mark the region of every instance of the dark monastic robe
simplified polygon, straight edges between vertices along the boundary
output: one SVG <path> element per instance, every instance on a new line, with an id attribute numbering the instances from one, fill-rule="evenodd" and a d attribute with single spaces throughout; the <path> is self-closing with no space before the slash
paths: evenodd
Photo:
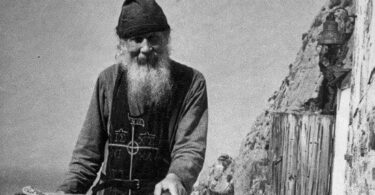
<path id="1" fill-rule="evenodd" d="M 86 193 L 94 181 L 101 166 L 101 182 L 108 178 L 133 179 L 139 179 L 141 184 L 141 190 L 132 192 L 132 194 L 152 194 L 154 185 L 165 177 L 167 173 L 173 173 L 180 177 L 186 189 L 190 191 L 202 167 L 205 154 L 208 116 L 207 109 L 207 96 L 205 80 L 202 74 L 195 70 L 171 60 L 171 79 L 173 84 L 171 100 L 163 106 L 155 106 L 143 107 L 139 111 L 137 106 L 131 106 L 132 102 L 128 102 L 127 98 L 126 69 L 121 65 L 114 65 L 106 69 L 99 75 L 86 118 L 75 148 L 66 178 L 58 190 L 68 193 Z M 106 194 L 115 194 L 116 189 L 107 189 Z"/>

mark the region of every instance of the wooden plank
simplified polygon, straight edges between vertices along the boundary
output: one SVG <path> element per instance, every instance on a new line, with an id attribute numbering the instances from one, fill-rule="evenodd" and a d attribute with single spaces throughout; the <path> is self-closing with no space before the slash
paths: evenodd
<path id="1" fill-rule="evenodd" d="M 294 131 L 295 131 L 294 145 L 293 147 L 295 148 L 293 156 L 294 156 L 294 164 L 292 168 L 294 171 L 294 177 L 293 175 L 295 185 L 294 186 L 294 194 L 300 194 L 298 188 L 298 184 L 300 179 L 299 172 L 299 168 L 298 170 L 299 164 L 299 158 L 298 158 L 300 151 L 299 145 L 300 131 L 300 123 L 301 119 L 300 117 L 296 117 L 296 123 Z"/>
<path id="2" fill-rule="evenodd" d="M 318 195 L 319 180 L 320 166 L 321 148 L 321 144 L 322 130 L 320 127 L 320 118 L 318 117 L 314 117 L 314 128 L 313 130 L 317 132 L 317 136 L 315 142 L 315 146 L 316 146 L 315 150 L 316 154 L 314 162 L 314 182 L 315 186 L 312 189 L 312 194 L 317 195 Z"/>
<path id="3" fill-rule="evenodd" d="M 316 122 L 315 117 L 313 117 L 308 120 L 307 119 L 307 124 L 310 135 L 309 144 L 309 150 L 308 169 L 308 181 L 307 194 L 314 194 L 314 192 L 313 191 L 316 186 L 316 179 L 315 181 L 316 175 L 316 166 L 317 146 L 317 142 L 318 132 L 316 126 Z"/>
<path id="4" fill-rule="evenodd" d="M 274 139 L 275 141 L 275 122 L 274 124 L 275 117 L 272 117 L 271 120 L 270 138 L 270 139 L 268 155 L 268 158 L 271 163 L 269 164 L 269 168 L 271 171 L 271 175 L 268 177 L 271 181 L 271 189 L 273 190 L 272 193 L 275 194 L 276 187 L 275 184 L 275 177 L 277 177 L 276 173 L 274 169 L 274 162 L 277 150 L 275 146 Z"/>
<path id="5" fill-rule="evenodd" d="M 314 117 L 314 128 L 311 129 L 316 132 L 316 136 L 314 142 L 315 150 L 315 154 L 313 162 L 314 170 L 314 177 L 313 183 L 312 194 L 317 195 L 318 195 L 317 189 L 318 187 L 319 169 L 320 167 L 319 159 L 321 151 L 320 148 L 321 129 L 319 127 L 319 121 L 318 117 Z"/>
<path id="6" fill-rule="evenodd" d="M 275 165 L 272 165 L 272 169 L 271 173 L 273 193 L 279 195 L 297 195 L 301 194 L 312 195 L 329 194 L 330 190 L 330 183 L 332 163 L 333 137 L 332 129 L 334 131 L 333 118 L 325 116 L 313 114 L 308 114 L 304 115 L 296 114 L 277 113 L 273 115 L 271 133 L 271 150 L 270 154 L 274 160 L 279 160 L 282 155 L 282 160 Z"/>
<path id="7" fill-rule="evenodd" d="M 295 134 L 297 123 L 297 118 L 294 114 L 290 114 L 288 117 L 287 125 L 286 129 L 287 128 L 289 132 L 288 141 L 288 161 L 287 170 L 288 168 L 287 175 L 287 191 L 286 195 L 294 195 L 295 193 L 295 166 L 296 160 L 295 155 L 296 151 L 295 140 L 296 136 Z"/>
<path id="8" fill-rule="evenodd" d="M 288 118 L 288 123 L 287 128 L 289 132 L 288 141 L 289 150 L 288 153 L 288 171 L 286 180 L 287 182 L 287 195 L 293 195 L 294 182 L 292 176 L 293 178 L 293 170 L 294 158 L 293 153 L 294 155 L 294 149 L 295 149 L 293 144 L 294 140 L 294 135 L 295 119 L 294 115 L 290 114 Z"/>
<path id="9" fill-rule="evenodd" d="M 281 155 L 282 150 L 280 128 L 280 119 L 279 115 L 275 115 L 272 119 L 272 126 L 271 131 L 272 135 L 271 140 L 272 140 L 270 144 L 271 145 L 272 153 L 271 163 L 272 169 L 271 167 L 272 173 L 271 173 L 273 192 L 275 194 L 279 194 L 280 190 L 280 171 L 281 171 L 279 159 Z"/>
<path id="10" fill-rule="evenodd" d="M 297 148 L 295 156 L 296 156 L 296 179 L 295 190 L 295 194 L 301 194 L 301 161 L 302 163 L 301 154 L 303 153 L 303 149 L 305 149 L 301 147 L 301 137 L 302 129 L 301 127 L 302 119 L 303 118 L 299 117 L 297 122 L 296 133 L 296 148 Z"/>
<path id="11" fill-rule="evenodd" d="M 282 126 L 282 117 L 280 116 L 278 121 L 279 127 L 278 132 L 279 130 L 279 136 L 278 140 L 281 148 L 280 147 L 279 157 L 283 158 L 282 161 L 279 162 L 278 167 L 278 175 L 279 173 L 278 180 L 278 194 L 281 195 L 282 191 L 282 171 L 284 158 L 283 156 L 284 144 L 283 140 L 285 132 L 283 131 Z"/>
<path id="12" fill-rule="evenodd" d="M 284 158 L 279 162 L 278 167 L 278 171 L 279 175 L 278 180 L 278 190 L 279 188 L 278 194 L 281 195 L 283 192 L 283 187 L 282 179 L 283 175 L 282 174 L 283 166 L 285 159 L 283 156 L 284 148 L 284 139 L 285 133 L 282 127 L 283 123 L 282 119 L 283 119 L 282 115 L 280 115 L 278 119 L 279 129 L 278 128 L 279 133 L 279 137 L 278 140 L 280 144 L 281 148 L 279 155 L 279 157 Z"/>
<path id="13" fill-rule="evenodd" d="M 323 175 L 326 174 L 325 169 L 325 163 L 326 159 L 325 157 L 325 153 L 327 149 L 325 146 L 325 133 L 326 132 L 324 129 L 322 122 L 322 118 L 319 117 L 318 129 L 320 133 L 319 140 L 318 138 L 319 150 L 319 155 L 317 161 L 320 164 L 318 164 L 317 181 L 317 185 L 316 192 L 317 194 L 321 193 L 322 189 L 322 188 L 324 185 L 324 180 L 322 180 Z"/>
<path id="14" fill-rule="evenodd" d="M 329 194 L 330 190 L 330 184 L 331 184 L 330 180 L 332 168 L 333 145 L 332 132 L 333 131 L 334 133 L 334 120 L 330 118 L 326 117 L 323 117 L 321 123 L 324 135 L 322 142 L 323 154 L 323 159 L 324 159 L 321 164 L 322 168 L 322 174 L 320 178 L 321 180 L 321 189 L 320 194 Z"/>
<path id="15" fill-rule="evenodd" d="M 308 152 L 309 156 L 308 154 L 308 173 L 307 190 L 307 194 L 311 194 L 312 189 L 313 175 L 313 168 L 311 163 L 313 160 L 313 146 L 314 132 L 310 129 L 312 128 L 307 121 L 307 123 L 306 125 L 308 129 L 309 135 Z"/>
<path id="16" fill-rule="evenodd" d="M 272 179 L 273 193 L 279 195 L 281 192 L 281 188 L 282 168 L 282 164 L 283 144 L 283 140 L 284 132 L 282 129 L 282 115 L 278 114 L 275 114 L 272 118 L 272 126 L 271 130 L 272 134 L 271 140 L 273 141 L 269 144 L 271 144 L 272 152 L 272 159 L 271 163 L 272 169 L 271 177 Z"/>
<path id="17" fill-rule="evenodd" d="M 307 194 L 306 187 L 305 183 L 306 184 L 308 180 L 307 176 L 308 172 L 308 148 L 309 134 L 308 129 L 306 125 L 308 118 L 306 117 L 302 117 L 301 124 L 301 135 L 300 139 L 301 157 L 301 161 L 300 165 L 301 173 L 300 179 L 301 177 L 301 193 L 299 194 Z"/>
<path id="18" fill-rule="evenodd" d="M 287 120 L 287 116 L 286 116 L 281 120 L 282 122 L 282 127 L 281 127 L 283 134 L 283 158 L 284 158 L 282 162 L 282 170 L 281 187 L 281 191 L 280 195 L 285 195 L 286 193 L 287 170 L 287 167 L 289 159 L 288 158 L 288 150 L 289 144 L 287 140 L 289 135 L 289 130 L 287 127 L 288 122 Z"/>
<path id="19" fill-rule="evenodd" d="M 320 162 L 321 152 L 322 154 L 321 148 L 321 144 L 322 130 L 320 127 L 320 118 L 315 116 L 314 117 L 314 123 L 315 129 L 313 130 L 317 131 L 317 134 L 315 142 L 315 155 L 314 172 L 315 170 L 314 179 L 314 184 L 315 184 L 313 188 L 312 194 L 319 195 L 318 193 L 319 181 Z"/>
<path id="20" fill-rule="evenodd" d="M 333 119 L 330 125 L 331 135 L 330 142 L 330 154 L 333 154 L 331 155 L 330 156 L 329 166 L 330 170 L 330 174 L 328 178 L 330 180 L 327 183 L 329 193 L 327 194 L 332 194 L 332 190 L 331 192 L 332 186 L 332 175 L 333 171 L 334 153 L 335 136 L 336 130 L 336 119 Z"/>
<path id="21" fill-rule="evenodd" d="M 320 166 L 318 167 L 320 168 L 318 174 L 319 172 L 318 183 L 318 192 L 316 193 L 321 193 L 325 194 L 325 178 L 327 175 L 327 165 L 326 165 L 328 162 L 328 152 L 327 152 L 329 149 L 327 142 L 328 141 L 327 134 L 329 131 L 328 132 L 325 128 L 325 122 L 324 118 L 320 118 L 319 129 L 321 131 L 320 148 L 321 153 L 319 159 L 320 157 L 319 162 Z"/>

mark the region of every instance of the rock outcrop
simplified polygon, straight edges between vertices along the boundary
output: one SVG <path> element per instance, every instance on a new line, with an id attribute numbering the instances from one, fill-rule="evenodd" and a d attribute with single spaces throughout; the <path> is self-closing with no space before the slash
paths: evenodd
<path id="1" fill-rule="evenodd" d="M 272 114 L 280 112 L 287 113 L 311 113 L 336 115 L 337 90 L 343 90 L 350 85 L 350 117 L 348 147 L 346 158 L 347 162 L 346 178 L 346 194 L 371 194 L 375 193 L 375 139 L 374 126 L 375 122 L 375 87 L 374 83 L 375 73 L 375 27 L 372 21 L 375 17 L 374 5 L 371 0 L 356 1 L 350 0 L 328 0 L 314 19 L 310 29 L 302 35 L 302 45 L 294 62 L 289 65 L 289 73 L 282 82 L 281 86 L 268 100 L 269 104 L 265 111 L 259 115 L 241 145 L 239 155 L 231 165 L 230 173 L 234 175 L 231 181 L 234 187 L 234 193 L 240 195 L 253 195 L 272 194 L 271 183 L 272 174 L 270 168 L 273 162 L 269 157 L 271 120 Z M 335 13 L 335 19 L 338 24 L 338 30 L 345 33 L 344 40 L 344 45 L 328 47 L 318 44 L 323 25 L 329 13 Z M 208 177 L 202 179 L 196 189 L 197 195 L 210 194 L 221 194 L 212 189 L 223 191 L 223 186 L 227 186 L 225 182 L 217 186 L 217 175 L 215 170 L 219 170 L 221 180 L 225 176 L 220 159 L 211 169 Z M 358 18 L 348 17 L 356 14 Z"/>
<path id="2" fill-rule="evenodd" d="M 233 158 L 228 155 L 222 154 L 213 165 L 209 167 L 208 173 L 202 175 L 205 177 L 200 180 L 194 188 L 192 195 L 233 195 L 234 193 L 233 181 L 233 177 L 235 162 Z"/>
<path id="3" fill-rule="evenodd" d="M 297 55 L 296 59 L 289 67 L 289 73 L 283 81 L 279 89 L 269 99 L 269 105 L 265 112 L 261 113 L 257 118 L 243 142 L 240 149 L 240 154 L 236 159 L 236 163 L 234 177 L 234 188 L 235 194 L 246 195 L 271 194 L 270 183 L 270 172 L 269 168 L 270 162 L 268 158 L 268 153 L 270 136 L 271 120 L 270 115 L 274 112 L 295 112 L 299 113 L 310 112 L 323 112 L 327 94 L 324 90 L 329 81 L 319 64 L 324 64 L 324 47 L 318 45 L 319 36 L 322 31 L 326 16 L 333 10 L 339 8 L 343 8 L 347 10 L 350 15 L 354 13 L 354 6 L 352 0 L 331 0 L 324 5 L 314 20 L 309 31 L 302 36 L 302 45 L 300 50 Z M 334 65 L 340 69 L 351 68 L 353 41 L 350 37 L 340 51 L 339 56 Z M 339 31 L 350 31 L 351 26 L 345 23 L 351 23 L 340 15 L 345 13 L 338 12 Z M 330 96 L 334 97 L 335 93 Z"/>

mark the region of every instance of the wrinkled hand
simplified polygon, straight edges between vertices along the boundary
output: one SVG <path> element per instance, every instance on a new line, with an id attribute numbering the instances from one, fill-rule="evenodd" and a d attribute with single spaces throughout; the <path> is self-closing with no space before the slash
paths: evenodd
<path id="1" fill-rule="evenodd" d="M 169 173 L 166 177 L 155 186 L 154 195 L 163 195 L 162 193 L 166 191 L 170 191 L 168 192 L 172 195 L 187 195 L 187 193 L 185 189 L 182 184 L 181 179 L 176 175 L 172 173 Z"/>
<path id="2" fill-rule="evenodd" d="M 72 194 L 67 194 L 61 191 L 57 191 L 59 192 L 36 192 L 38 193 L 34 192 L 36 193 L 32 192 L 34 193 L 20 192 L 13 194 L 15 195 L 32 195 L 42 193 L 44 195 L 74 195 Z M 76 195 L 85 195 L 83 194 L 73 194 Z"/>

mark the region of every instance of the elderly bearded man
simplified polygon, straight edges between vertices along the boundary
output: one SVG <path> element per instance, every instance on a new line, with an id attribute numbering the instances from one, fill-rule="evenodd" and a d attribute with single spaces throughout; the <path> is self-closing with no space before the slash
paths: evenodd
<path id="1" fill-rule="evenodd" d="M 116 32 L 120 39 L 118 59 L 118 63 L 106 69 L 99 75 L 86 118 L 74 150 L 68 173 L 63 183 L 58 189 L 58 193 L 86 193 L 93 183 L 101 167 L 100 180 L 93 188 L 93 193 L 142 195 L 153 194 L 158 195 L 167 190 L 173 195 L 180 195 L 189 193 L 202 167 L 205 153 L 208 115 L 206 85 L 203 75 L 196 70 L 176 62 L 170 59 L 168 47 L 170 29 L 163 11 L 154 0 L 126 0 L 123 5 Z"/>

